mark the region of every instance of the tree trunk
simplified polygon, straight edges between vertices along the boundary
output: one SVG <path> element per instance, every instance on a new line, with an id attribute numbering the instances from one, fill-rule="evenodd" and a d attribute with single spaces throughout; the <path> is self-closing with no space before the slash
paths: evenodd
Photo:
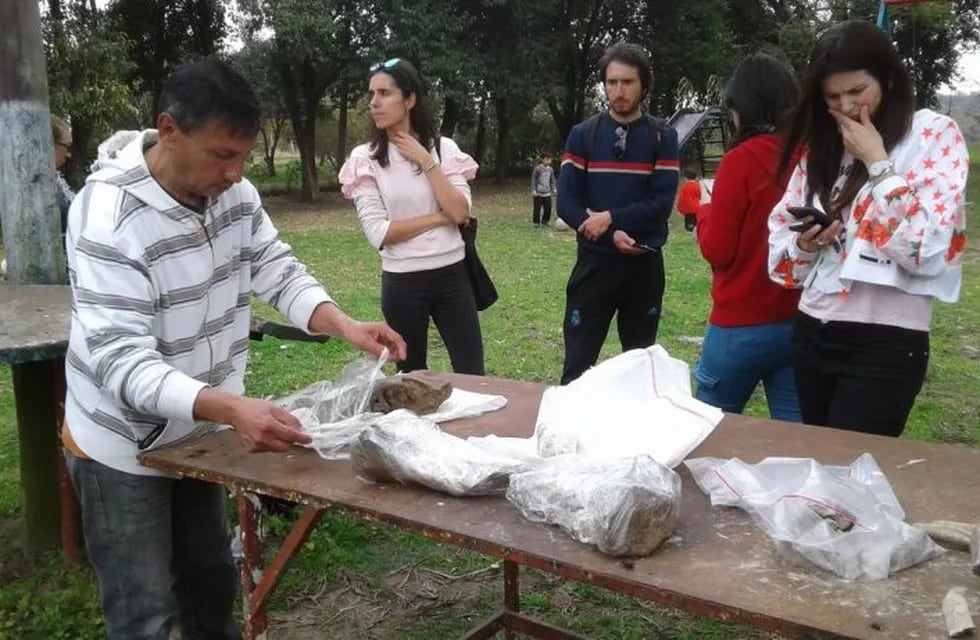
<path id="1" fill-rule="evenodd" d="M 480 103 L 474 153 L 474 159 L 478 164 L 482 165 L 485 153 L 486 133 L 486 97 L 481 99 Z"/>
<path id="2" fill-rule="evenodd" d="M 345 92 L 340 98 L 338 114 L 337 132 L 338 136 L 336 155 L 338 169 L 346 158 L 348 131 L 349 97 Z"/>
<path id="3" fill-rule="evenodd" d="M 509 134 L 510 124 L 509 107 L 506 97 L 499 96 L 494 98 L 494 104 L 497 123 L 497 137 L 495 167 L 495 183 L 501 184 L 505 181 L 507 172 L 507 165 L 509 154 Z"/>
<path id="4" fill-rule="evenodd" d="M 45 61 L 40 24 L 40 7 L 37 0 L 8 0 L 0 3 L 0 23 L 5 31 L 0 41 L 0 186 L 0 224 L 3 228 L 8 280 L 15 284 L 49 284 L 66 282 L 65 259 L 61 241 L 60 215 L 55 196 L 55 174 Z M 63 385 L 63 371 L 49 362 L 17 363 L 11 368 L 18 427 L 23 520 L 25 525 L 25 541 L 31 551 L 54 547 L 60 539 L 57 422 L 57 403 L 64 399 L 54 397 L 59 374 Z"/>
<path id="5" fill-rule="evenodd" d="M 440 130 L 440 134 L 445 137 L 452 138 L 460 118 L 461 112 L 461 107 L 458 101 L 450 97 L 446 97 Z"/>
<path id="6" fill-rule="evenodd" d="M 263 143 L 263 157 L 266 168 L 267 175 L 273 178 L 276 174 L 274 158 L 275 151 L 268 134 L 266 130 L 266 126 L 264 123 L 260 130 Z"/>
<path id="7" fill-rule="evenodd" d="M 312 202 L 318 199 L 319 193 L 317 178 L 317 166 L 315 124 L 315 115 L 308 120 L 304 129 L 299 132 L 295 131 L 299 149 L 302 181 L 301 185 L 300 200 L 304 202 Z"/>
<path id="8" fill-rule="evenodd" d="M 82 187 L 89 172 L 89 166 L 95 158 L 90 156 L 89 150 L 95 148 L 92 143 L 95 133 L 93 122 L 83 118 L 72 118 L 72 156 L 63 170 L 67 181 L 76 190 Z"/>

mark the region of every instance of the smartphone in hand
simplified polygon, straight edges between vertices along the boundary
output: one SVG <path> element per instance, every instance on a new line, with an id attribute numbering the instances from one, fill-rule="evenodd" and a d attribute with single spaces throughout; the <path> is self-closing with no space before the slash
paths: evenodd
<path id="1" fill-rule="evenodd" d="M 815 224 L 820 225 L 822 229 L 826 229 L 832 222 L 824 212 L 814 207 L 808 206 L 802 206 L 798 207 L 787 207 L 787 210 L 795 219 L 802 221 L 788 228 L 795 232 L 802 232 L 807 230 Z M 802 220 L 808 217 L 812 219 L 809 221 L 803 221 Z"/>

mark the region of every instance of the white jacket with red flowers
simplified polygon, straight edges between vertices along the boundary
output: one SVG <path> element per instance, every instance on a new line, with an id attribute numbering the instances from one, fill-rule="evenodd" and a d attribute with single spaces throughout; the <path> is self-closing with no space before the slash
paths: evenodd
<path id="1" fill-rule="evenodd" d="M 774 207 L 769 220 L 769 272 L 772 280 L 788 288 L 812 287 L 823 294 L 848 292 L 854 282 L 891 286 L 907 293 L 929 296 L 945 302 L 954 302 L 958 299 L 962 277 L 961 258 L 966 245 L 965 192 L 970 162 L 965 141 L 956 122 L 947 116 L 924 109 L 915 113 L 910 132 L 889 155 L 896 172 L 874 186 L 867 182 L 843 213 L 845 228 L 842 249 L 839 253 L 831 249 L 815 253 L 803 252 L 796 244 L 796 233 L 788 228 L 796 221 L 787 211 L 788 207 L 806 205 L 806 163 L 805 156 L 794 171 L 782 200 Z M 822 208 L 818 199 L 814 199 L 813 206 Z"/>

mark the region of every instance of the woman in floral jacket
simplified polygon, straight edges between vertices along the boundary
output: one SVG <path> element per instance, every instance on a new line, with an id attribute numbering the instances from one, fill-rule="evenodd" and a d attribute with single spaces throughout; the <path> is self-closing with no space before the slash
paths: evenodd
<path id="1" fill-rule="evenodd" d="M 900 435 L 926 374 L 933 301 L 956 302 L 960 291 L 965 224 L 964 199 L 969 162 L 964 138 L 954 120 L 929 110 L 915 111 L 912 82 L 891 41 L 871 23 L 851 20 L 831 28 L 818 40 L 811 54 L 801 102 L 793 118 L 779 171 L 791 170 L 791 150 L 801 145 L 807 150 L 793 171 L 784 197 L 774 208 L 769 219 L 769 267 L 771 279 L 787 287 L 803 289 L 794 332 L 794 367 L 802 415 L 805 423 L 893 436 Z M 825 213 L 831 221 L 824 228 L 808 216 L 798 221 L 789 208 L 809 205 Z"/>

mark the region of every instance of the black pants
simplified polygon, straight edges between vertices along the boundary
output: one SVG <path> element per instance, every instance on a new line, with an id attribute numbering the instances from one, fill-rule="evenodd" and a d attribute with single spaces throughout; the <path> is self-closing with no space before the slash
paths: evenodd
<path id="1" fill-rule="evenodd" d="M 482 336 L 473 292 L 463 261 L 455 264 L 433 270 L 405 273 L 383 272 L 381 300 L 382 312 L 388 324 L 404 338 L 407 344 L 407 359 L 398 366 L 405 372 L 427 368 L 427 353 L 429 318 L 433 319 L 448 352 L 454 372 L 481 375 L 485 374 Z"/>
<path id="2" fill-rule="evenodd" d="M 566 288 L 566 306 L 563 326 L 565 357 L 561 383 L 566 384 L 577 378 L 596 362 L 605 339 L 614 313 L 617 317 L 617 328 L 623 351 L 647 347 L 655 343 L 660 319 L 665 280 L 663 253 L 659 250 L 640 256 L 598 253 L 581 249 Z"/>
<path id="3" fill-rule="evenodd" d="M 689 232 L 694 230 L 696 226 L 696 213 L 683 213 L 684 222 L 684 226 L 685 230 Z"/>
<path id="4" fill-rule="evenodd" d="M 533 211 L 532 218 L 535 225 L 543 224 L 547 225 L 551 216 L 552 200 L 550 196 L 533 196 Z"/>
<path id="5" fill-rule="evenodd" d="M 901 435 L 911 409 L 924 381 L 929 356 L 929 333 L 890 326 L 843 322 L 822 322 L 801 312 L 797 314 L 794 331 L 793 362 L 802 416 L 804 423 L 897 437 Z"/>

